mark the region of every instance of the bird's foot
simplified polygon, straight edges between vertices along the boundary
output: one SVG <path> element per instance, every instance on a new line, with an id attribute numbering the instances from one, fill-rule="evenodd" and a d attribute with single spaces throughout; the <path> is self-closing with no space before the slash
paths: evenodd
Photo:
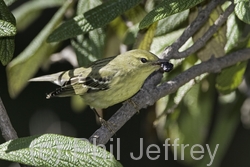
<path id="1" fill-rule="evenodd" d="M 113 127 L 114 125 L 112 123 L 108 122 L 101 117 L 98 117 L 99 121 L 100 121 L 101 125 L 108 129 L 112 134 L 115 134 L 115 130 L 114 132 Z"/>
<path id="2" fill-rule="evenodd" d="M 115 132 L 112 127 L 114 126 L 114 125 L 108 122 L 102 118 L 96 110 L 97 109 L 92 108 L 92 109 L 95 113 L 98 118 L 98 119 L 102 126 L 103 126 L 109 130 L 112 134 L 115 134 Z"/>

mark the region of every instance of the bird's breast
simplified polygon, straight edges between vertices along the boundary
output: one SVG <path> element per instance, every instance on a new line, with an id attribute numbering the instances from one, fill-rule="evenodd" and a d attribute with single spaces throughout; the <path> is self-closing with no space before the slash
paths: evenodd
<path id="1" fill-rule="evenodd" d="M 91 91 L 87 93 L 82 96 L 85 100 L 86 103 L 95 108 L 106 108 L 113 105 L 124 101 L 128 99 L 138 92 L 141 87 L 143 83 L 142 81 L 136 81 L 135 77 L 137 77 L 131 74 L 127 73 L 125 74 L 117 73 L 118 76 L 114 76 L 114 77 L 110 83 L 109 88 L 105 90 L 95 91 Z M 135 82 L 132 81 L 135 80 Z"/>

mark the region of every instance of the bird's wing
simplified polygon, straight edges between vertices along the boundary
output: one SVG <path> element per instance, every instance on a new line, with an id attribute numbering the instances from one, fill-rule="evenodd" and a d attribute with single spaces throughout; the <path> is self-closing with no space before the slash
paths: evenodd
<path id="1" fill-rule="evenodd" d="M 112 80 L 111 79 L 119 70 L 115 67 L 111 68 L 107 68 L 111 66 L 112 65 L 108 65 L 110 61 L 114 59 L 116 57 L 112 57 L 100 60 L 99 60 L 95 62 L 88 68 L 79 68 L 46 76 L 39 77 L 31 80 L 29 81 L 50 81 L 56 84 L 61 86 L 61 87 L 52 92 L 47 95 L 47 98 L 56 97 L 62 97 L 76 95 L 84 95 L 85 93 L 89 93 L 95 91 L 100 91 L 109 89 L 109 86 Z"/>
<path id="2" fill-rule="evenodd" d="M 94 91 L 105 90 L 109 88 L 109 84 L 111 81 L 112 80 L 108 77 L 100 77 L 96 78 L 88 77 L 87 78 L 83 78 L 79 80 L 79 83 L 81 83 L 86 87 L 88 88 L 88 92 L 90 91 Z"/>
<path id="3" fill-rule="evenodd" d="M 46 98 L 57 97 L 62 97 L 76 95 L 83 95 L 83 94 L 92 92 L 97 91 L 101 91 L 109 89 L 109 85 L 111 81 L 112 76 L 100 77 L 102 76 L 89 77 L 91 76 L 84 77 L 80 75 L 72 77 L 67 81 L 59 88 L 58 88 L 54 91 L 48 94 Z"/>
<path id="4" fill-rule="evenodd" d="M 75 95 L 79 93 L 79 89 L 80 90 L 83 92 L 85 91 L 86 93 L 86 90 L 78 84 L 79 85 L 73 85 L 75 86 L 70 85 L 66 85 L 58 88 L 54 91 L 50 92 L 52 93 L 47 94 L 46 98 L 48 99 L 52 97 L 65 97 Z"/>

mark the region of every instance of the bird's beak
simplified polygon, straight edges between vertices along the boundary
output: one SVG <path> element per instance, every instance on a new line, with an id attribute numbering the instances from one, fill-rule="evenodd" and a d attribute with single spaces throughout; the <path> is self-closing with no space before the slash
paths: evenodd
<path id="1" fill-rule="evenodd" d="M 168 62 L 168 60 L 160 59 L 153 64 L 158 65 L 162 66 L 161 67 L 160 71 L 161 70 L 163 72 L 170 72 L 173 68 L 173 64 Z"/>

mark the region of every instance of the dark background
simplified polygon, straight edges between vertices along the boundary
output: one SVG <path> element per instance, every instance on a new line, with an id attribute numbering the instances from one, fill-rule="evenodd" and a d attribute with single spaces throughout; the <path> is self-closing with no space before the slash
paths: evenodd
<path id="1" fill-rule="evenodd" d="M 24 137 L 36 134 L 51 133 L 56 133 L 81 138 L 89 138 L 94 131 L 98 129 L 99 126 L 96 122 L 95 114 L 88 108 L 83 112 L 74 112 L 71 107 L 70 98 L 55 98 L 48 100 L 45 99 L 45 94 L 53 90 L 56 86 L 50 83 L 30 83 L 16 99 L 10 99 L 8 92 L 6 74 L 4 66 L 0 65 L 0 95 L 11 120 L 13 126 L 17 132 L 19 137 Z M 165 157 L 163 143 L 158 141 L 152 125 L 147 122 L 147 116 L 153 112 L 149 110 L 141 110 L 139 114 L 133 116 L 131 120 L 126 123 L 114 136 L 113 142 L 107 143 L 107 149 L 109 149 L 111 143 L 113 146 L 114 154 L 116 157 L 116 138 L 120 138 L 120 154 L 120 162 L 125 166 L 171 166 L 180 167 L 184 166 L 181 162 L 173 160 L 173 155 L 169 151 L 169 160 L 165 161 L 164 158 Z M 221 165 L 230 167 L 239 166 L 250 166 L 250 143 L 250 130 L 243 127 L 241 123 L 239 123 L 231 144 Z M 38 19 L 27 29 L 23 32 L 19 32 L 16 37 L 16 45 L 15 56 L 19 54 L 39 32 L 51 17 L 55 11 L 55 9 L 47 9 L 42 13 L 42 17 Z M 144 155 L 142 160 L 137 161 L 130 159 L 130 151 L 136 156 L 139 156 L 140 144 L 139 145 L 140 138 L 145 138 L 143 151 L 145 155 L 145 151 L 147 146 L 152 143 L 156 144 L 161 147 L 161 155 L 159 159 L 155 161 L 150 160 Z M 67 69 L 71 69 L 72 67 L 69 63 L 65 62 L 61 63 L 57 63 L 52 65 L 49 70 L 45 72 L 41 70 L 36 74 L 38 76 Z M 118 109 L 120 105 L 115 106 L 107 109 L 106 108 L 104 118 L 107 119 Z M 9 166 L 10 162 L 0 161 L 0 166 Z M 1 137 L 0 137 L 1 144 L 5 140 Z M 67 40 L 65 45 L 70 44 Z"/>

